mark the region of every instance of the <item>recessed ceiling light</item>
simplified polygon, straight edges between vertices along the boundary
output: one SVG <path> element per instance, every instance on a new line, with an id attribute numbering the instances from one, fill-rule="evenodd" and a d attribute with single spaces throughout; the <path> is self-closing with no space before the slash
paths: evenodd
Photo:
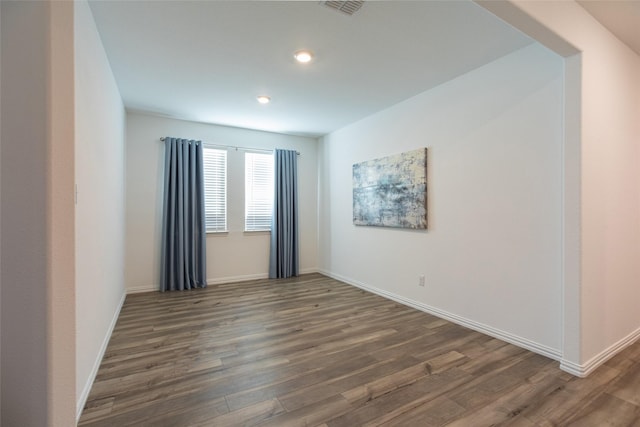
<path id="1" fill-rule="evenodd" d="M 271 98 L 268 96 L 262 95 L 257 97 L 257 101 L 261 104 L 266 104 L 270 103 Z"/>
<path id="2" fill-rule="evenodd" d="M 302 51 L 298 51 L 294 54 L 294 58 L 299 62 L 302 63 L 306 63 L 310 62 L 313 58 L 313 56 L 312 52 L 304 50 L 300 50 Z"/>

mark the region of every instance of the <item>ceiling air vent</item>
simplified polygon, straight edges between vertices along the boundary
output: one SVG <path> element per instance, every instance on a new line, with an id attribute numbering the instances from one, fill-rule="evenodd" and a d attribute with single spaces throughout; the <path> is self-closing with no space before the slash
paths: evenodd
<path id="1" fill-rule="evenodd" d="M 324 1 L 323 4 L 328 7 L 339 11 L 344 13 L 348 15 L 352 15 L 360 9 L 365 1 Z"/>

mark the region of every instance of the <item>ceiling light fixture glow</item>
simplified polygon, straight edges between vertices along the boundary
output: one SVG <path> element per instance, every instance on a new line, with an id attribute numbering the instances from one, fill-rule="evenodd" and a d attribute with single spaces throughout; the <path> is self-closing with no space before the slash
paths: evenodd
<path id="1" fill-rule="evenodd" d="M 302 63 L 306 63 L 310 62 L 313 58 L 313 56 L 312 52 L 304 50 L 300 50 L 302 51 L 298 51 L 294 54 L 294 58 L 299 62 Z"/>
<path id="2" fill-rule="evenodd" d="M 257 101 L 261 104 L 266 104 L 270 103 L 271 99 L 269 96 L 262 95 L 257 97 Z"/>

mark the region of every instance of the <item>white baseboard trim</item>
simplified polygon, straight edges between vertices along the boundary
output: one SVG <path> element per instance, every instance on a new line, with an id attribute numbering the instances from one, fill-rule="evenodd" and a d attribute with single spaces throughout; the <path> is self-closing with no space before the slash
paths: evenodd
<path id="1" fill-rule="evenodd" d="M 640 328 L 637 329 L 608 348 L 604 350 L 583 364 L 579 364 L 574 362 L 562 359 L 560 365 L 560 369 L 573 375 L 583 378 L 587 376 L 596 369 L 608 360 L 629 346 L 635 343 L 640 337 Z"/>
<path id="2" fill-rule="evenodd" d="M 217 278 L 211 278 L 207 279 L 207 285 L 213 285 L 225 283 L 233 283 L 247 281 L 264 279 L 268 278 L 268 273 L 260 273 L 258 274 L 242 275 Z M 126 292 L 128 294 L 151 292 L 159 292 L 159 285 L 143 285 L 139 286 L 127 287 Z M 299 274 L 307 274 L 316 273 L 320 271 L 315 267 L 313 268 L 301 269 Z"/>
<path id="3" fill-rule="evenodd" d="M 103 339 L 100 350 L 88 379 L 77 402 L 76 407 L 77 412 L 76 417 L 76 424 L 80 418 L 98 371 L 108 345 L 110 339 L 116 324 L 127 294 L 127 292 L 124 292 L 115 311 L 108 329 Z"/>
<path id="4" fill-rule="evenodd" d="M 230 276 L 212 279 L 207 279 L 207 284 L 212 285 L 226 283 L 233 283 L 246 281 L 266 279 L 268 278 L 268 272 L 266 273 L 261 273 L 248 275 Z M 298 274 L 307 274 L 319 272 L 317 268 L 311 268 L 307 269 L 301 269 Z"/>
<path id="5" fill-rule="evenodd" d="M 322 269 L 318 272 L 330 277 L 405 305 L 449 321 L 515 345 L 558 361 L 561 361 L 561 351 L 551 348 L 518 336 L 466 318 L 448 312 L 428 305 L 363 283 Z"/>
<path id="6" fill-rule="evenodd" d="M 213 285 L 227 283 L 233 283 L 247 281 L 255 280 L 264 279 L 268 278 L 268 273 L 257 273 L 259 274 L 242 275 L 234 276 L 230 276 L 218 278 L 207 279 L 207 285 Z"/>
<path id="7" fill-rule="evenodd" d="M 154 292 L 159 291 L 159 289 L 157 285 L 142 285 L 144 286 L 128 287 L 127 286 L 126 293 L 129 294 L 141 293 L 150 292 Z"/>

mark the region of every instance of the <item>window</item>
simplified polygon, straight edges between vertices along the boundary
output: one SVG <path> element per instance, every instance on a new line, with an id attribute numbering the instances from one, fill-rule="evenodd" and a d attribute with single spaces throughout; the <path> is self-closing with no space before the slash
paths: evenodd
<path id="1" fill-rule="evenodd" d="M 273 154 L 247 152 L 245 155 L 245 231 L 269 231 L 271 228 L 271 222 L 274 191 Z"/>
<path id="2" fill-rule="evenodd" d="M 206 232 L 222 232 L 227 230 L 226 206 L 227 202 L 226 192 L 227 180 L 227 151 L 218 149 L 209 148 L 205 146 L 203 150 L 204 183 L 205 191 L 205 206 Z"/>

